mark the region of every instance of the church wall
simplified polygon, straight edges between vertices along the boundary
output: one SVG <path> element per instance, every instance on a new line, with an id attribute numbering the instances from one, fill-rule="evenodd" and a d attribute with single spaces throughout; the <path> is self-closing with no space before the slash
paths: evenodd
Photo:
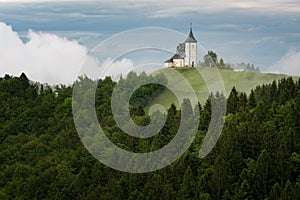
<path id="1" fill-rule="evenodd" d="M 185 64 L 184 59 L 173 59 L 174 65 L 174 66 L 179 67 L 184 67 Z"/>
<path id="2" fill-rule="evenodd" d="M 185 56 L 186 54 L 185 61 L 185 65 L 188 66 L 192 66 L 193 63 L 195 67 L 197 63 L 197 44 L 195 43 L 185 43 Z"/>
<path id="3" fill-rule="evenodd" d="M 174 65 L 174 63 L 172 62 L 165 62 L 164 65 L 166 68 L 171 67 L 175 66 Z"/>

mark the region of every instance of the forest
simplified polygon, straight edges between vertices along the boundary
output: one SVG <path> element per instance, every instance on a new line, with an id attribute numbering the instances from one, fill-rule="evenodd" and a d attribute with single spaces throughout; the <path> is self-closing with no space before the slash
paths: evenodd
<path id="1" fill-rule="evenodd" d="M 296 81 L 290 77 L 254 88 L 249 95 L 233 88 L 226 101 L 227 109 L 224 128 L 216 146 L 205 158 L 199 158 L 199 149 L 206 134 L 211 116 L 212 102 L 226 99 L 220 94 L 211 94 L 204 105 L 198 104 L 200 114 L 195 112 L 187 99 L 180 108 L 188 109 L 191 116 L 199 117 L 200 121 L 195 139 L 189 149 L 177 160 L 165 168 L 149 173 L 125 173 L 107 167 L 92 156 L 83 145 L 74 126 L 72 107 L 72 86 L 57 85 L 53 86 L 31 82 L 23 73 L 20 77 L 6 75 L 0 79 L 0 199 L 99 199 L 107 200 L 116 199 L 142 200 L 169 199 L 230 200 L 251 199 L 274 200 L 300 200 L 300 79 Z M 109 77 L 98 81 L 95 98 L 97 117 L 108 138 L 121 148 L 133 152 L 149 152 L 162 147 L 172 140 L 177 132 L 182 110 L 172 103 L 166 115 L 166 123 L 159 133 L 148 139 L 136 138 L 123 133 L 115 123 L 111 110 L 111 96 L 116 83 Z M 165 89 L 161 85 L 149 84 L 137 90 L 130 100 L 130 115 L 137 124 L 148 125 L 150 118 L 143 109 L 151 99 Z M 163 83 L 167 80 L 162 76 L 149 76 L 143 73 L 139 75 L 131 72 L 127 77 L 121 80 L 133 84 L 145 79 L 153 79 Z M 91 81 L 86 77 L 80 77 L 76 83 Z"/>

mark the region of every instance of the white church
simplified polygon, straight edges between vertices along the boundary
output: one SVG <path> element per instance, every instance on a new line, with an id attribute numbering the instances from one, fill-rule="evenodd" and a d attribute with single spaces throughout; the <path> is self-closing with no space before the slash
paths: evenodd
<path id="1" fill-rule="evenodd" d="M 192 67 L 196 66 L 197 62 L 197 41 L 194 36 L 192 30 L 192 24 L 190 27 L 190 31 L 188 36 L 184 43 L 182 43 L 178 45 L 176 54 L 169 59 L 164 63 L 165 67 Z"/>

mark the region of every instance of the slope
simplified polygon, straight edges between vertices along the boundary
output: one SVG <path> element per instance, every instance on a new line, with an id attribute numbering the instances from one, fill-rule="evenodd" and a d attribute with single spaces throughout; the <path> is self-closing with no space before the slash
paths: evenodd
<path id="1" fill-rule="evenodd" d="M 288 75 L 280 74 L 260 73 L 250 72 L 237 72 L 230 70 L 224 70 L 220 69 L 218 70 L 204 67 L 196 68 L 170 68 L 161 70 L 160 73 L 167 75 L 169 84 L 178 91 L 180 91 L 183 95 L 187 89 L 182 83 L 183 80 L 178 79 L 178 77 L 168 74 L 173 74 L 174 70 L 180 73 L 189 82 L 198 98 L 199 102 L 202 104 L 205 102 L 209 94 L 209 91 L 207 85 L 211 85 L 221 81 L 226 91 L 227 97 L 234 86 L 239 91 L 248 93 L 258 85 L 266 84 L 271 83 L 275 80 L 279 80 L 285 77 L 288 77 Z M 167 88 L 155 98 L 146 109 L 149 109 L 152 105 L 159 104 L 166 108 L 167 108 L 173 103 L 178 106 L 178 102 L 174 94 Z M 186 93 L 186 97 L 189 98 L 190 94 Z M 299 77 L 294 77 L 295 81 Z M 204 80 L 203 76 L 206 76 Z M 205 79 L 208 82 L 206 84 Z"/>

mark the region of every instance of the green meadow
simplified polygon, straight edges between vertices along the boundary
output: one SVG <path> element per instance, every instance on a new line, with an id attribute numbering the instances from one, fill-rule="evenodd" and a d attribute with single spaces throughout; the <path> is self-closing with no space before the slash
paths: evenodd
<path id="1" fill-rule="evenodd" d="M 173 90 L 183 95 L 187 98 L 191 98 L 192 95 L 191 92 L 187 92 L 188 88 L 183 83 L 186 79 L 190 85 L 193 89 L 193 93 L 197 95 L 198 101 L 202 104 L 206 101 L 210 92 L 222 91 L 226 91 L 224 95 L 228 96 L 232 88 L 235 87 L 238 91 L 243 92 L 250 93 L 251 89 L 254 89 L 256 86 L 271 83 L 275 80 L 279 80 L 285 77 L 288 77 L 288 75 L 280 74 L 262 73 L 250 72 L 237 72 L 230 70 L 202 67 L 196 68 L 187 68 L 170 68 L 164 69 L 157 73 L 162 73 L 166 75 L 168 79 L 168 84 L 172 86 Z M 149 109 L 152 105 L 159 104 L 166 108 L 167 108 L 173 103 L 178 106 L 178 102 L 176 96 L 168 89 L 166 89 L 156 97 L 153 100 L 146 109 Z M 184 77 L 173 76 L 174 72 L 178 72 Z M 208 90 L 209 87 L 213 89 Z M 294 79 L 298 79 L 295 76 Z M 226 90 L 222 90 L 223 87 Z"/>

